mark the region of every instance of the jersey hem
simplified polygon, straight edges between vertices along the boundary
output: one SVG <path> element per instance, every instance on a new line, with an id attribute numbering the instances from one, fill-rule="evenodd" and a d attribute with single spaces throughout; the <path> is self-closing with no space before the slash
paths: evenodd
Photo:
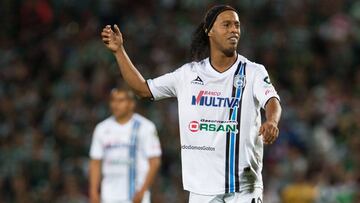
<path id="1" fill-rule="evenodd" d="M 89 155 L 91 156 L 89 156 L 91 160 L 102 160 L 103 158 L 103 156 Z"/>
<path id="2" fill-rule="evenodd" d="M 202 195 L 217 195 L 226 194 L 225 192 L 225 188 L 221 190 L 215 191 L 206 191 L 194 190 L 188 187 L 184 187 L 184 191 L 185 190 L 192 193 Z M 258 188 L 263 189 L 263 185 L 257 184 L 253 184 L 255 185 L 248 185 L 241 187 L 240 185 L 240 189 L 239 192 L 241 192 L 245 190 L 248 190 L 254 188 Z"/>
<path id="3" fill-rule="evenodd" d="M 132 201 L 131 199 L 127 198 L 124 199 L 124 198 L 113 197 L 109 196 L 111 197 L 107 196 L 109 197 L 103 197 L 106 195 L 100 194 L 101 198 L 101 202 L 123 202 Z M 149 197 L 150 197 L 151 193 L 150 190 L 146 190 L 145 193 L 144 198 L 148 198 Z M 148 197 L 146 197 L 146 195 L 150 195 Z"/>
<path id="4" fill-rule="evenodd" d="M 241 192 L 245 190 L 253 189 L 254 188 L 258 188 L 263 190 L 263 185 L 259 185 L 255 184 L 256 185 L 249 185 L 242 187 L 241 187 L 239 192 Z"/>
<path id="5" fill-rule="evenodd" d="M 160 154 L 154 154 L 148 155 L 145 157 L 150 158 L 154 158 L 161 157 L 162 153 L 158 153 Z"/>

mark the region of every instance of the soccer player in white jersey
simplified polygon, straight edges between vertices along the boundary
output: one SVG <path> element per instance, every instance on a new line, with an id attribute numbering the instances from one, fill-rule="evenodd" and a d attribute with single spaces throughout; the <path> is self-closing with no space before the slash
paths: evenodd
<path id="1" fill-rule="evenodd" d="M 152 183 L 160 165 L 160 161 L 161 151 L 156 129 L 153 123 L 139 114 L 134 113 L 135 103 L 133 93 L 125 89 L 115 89 L 111 92 L 110 104 L 111 110 L 113 115 L 98 124 L 94 130 L 90 152 L 91 161 L 90 162 L 90 185 L 89 190 L 91 203 L 150 203 L 150 197 L 149 188 Z"/>
<path id="2" fill-rule="evenodd" d="M 121 72 L 124 79 L 139 96 L 151 98 L 155 100 L 171 97 L 176 97 L 179 104 L 179 122 L 181 141 L 181 150 L 183 183 L 184 189 L 190 192 L 189 203 L 225 202 L 234 203 L 262 203 L 263 184 L 261 175 L 263 154 L 263 144 L 272 144 L 278 136 L 279 131 L 277 126 L 281 115 L 281 108 L 278 95 L 274 87 L 271 83 L 267 72 L 264 66 L 250 61 L 243 56 L 237 53 L 237 47 L 240 36 L 240 23 L 236 9 L 226 5 L 219 5 L 211 8 L 206 14 L 202 22 L 194 33 L 191 50 L 194 61 L 184 65 L 173 72 L 146 81 L 134 66 L 126 53 L 123 43 L 123 37 L 117 25 L 112 29 L 109 24 L 103 29 L 101 35 L 106 47 L 114 53 Z M 265 111 L 266 120 L 262 123 L 260 111 L 262 107 Z"/>

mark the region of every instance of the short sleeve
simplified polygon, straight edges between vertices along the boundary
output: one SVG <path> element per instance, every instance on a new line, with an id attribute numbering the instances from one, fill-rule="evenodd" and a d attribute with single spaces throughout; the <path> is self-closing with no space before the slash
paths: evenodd
<path id="1" fill-rule="evenodd" d="M 181 67 L 175 71 L 161 76 L 154 79 L 150 79 L 146 81 L 152 94 L 154 100 L 158 100 L 171 97 L 176 97 L 177 95 L 178 86 L 180 85 L 180 72 Z"/>
<path id="2" fill-rule="evenodd" d="M 150 158 L 153 157 L 157 157 L 161 156 L 161 149 L 160 142 L 158 138 L 157 129 L 156 131 L 155 125 L 147 125 L 146 129 L 143 129 L 142 143 L 143 151 L 146 157 Z"/>
<path id="3" fill-rule="evenodd" d="M 100 130 L 98 126 L 95 129 L 93 134 L 92 141 L 90 149 L 90 157 L 91 159 L 95 159 L 99 160 L 103 158 L 104 151 L 102 143 L 100 134 Z"/>
<path id="4" fill-rule="evenodd" d="M 254 90 L 253 88 L 255 98 L 257 99 L 262 108 L 265 108 L 265 106 L 267 102 L 269 99 L 274 97 L 277 98 L 280 102 L 280 98 L 270 80 L 270 78 L 264 66 L 260 66 L 262 67 L 256 72 L 254 83 Z"/>

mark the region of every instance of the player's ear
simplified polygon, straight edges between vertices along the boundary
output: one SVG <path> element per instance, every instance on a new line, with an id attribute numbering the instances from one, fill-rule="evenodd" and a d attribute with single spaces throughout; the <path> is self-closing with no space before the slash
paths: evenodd
<path id="1" fill-rule="evenodd" d="M 213 31 L 212 27 L 211 30 L 207 33 L 208 37 L 212 36 L 213 32 Z"/>

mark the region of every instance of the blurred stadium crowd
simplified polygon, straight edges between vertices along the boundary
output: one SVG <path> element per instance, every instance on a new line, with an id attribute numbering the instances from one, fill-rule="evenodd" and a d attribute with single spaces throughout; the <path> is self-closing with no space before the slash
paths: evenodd
<path id="1" fill-rule="evenodd" d="M 201 20 L 206 10 L 215 1 L 205 0 L 142 0 L 136 1 L 114 0 L 0 0 L 0 202 L 54 202 L 79 203 L 88 201 L 87 188 L 88 153 L 92 134 L 95 124 L 108 116 L 107 100 L 110 89 L 122 81 L 113 56 L 103 45 L 100 39 L 100 31 L 104 25 L 118 23 L 124 35 L 126 48 L 133 61 L 146 78 L 152 78 L 173 70 L 189 60 L 189 49 L 192 32 Z M 276 143 L 265 148 L 263 173 L 265 185 L 264 203 L 360 203 L 360 2 L 355 0 L 237 0 L 226 2 L 239 9 L 242 31 L 239 50 L 244 56 L 266 66 L 282 99 L 283 115 L 280 127 L 280 136 Z M 187 193 L 183 191 L 181 182 L 180 151 L 176 99 L 158 102 L 138 101 L 138 111 L 153 120 L 157 125 L 164 153 L 161 171 L 153 188 L 153 203 L 182 203 L 187 201 Z"/>

